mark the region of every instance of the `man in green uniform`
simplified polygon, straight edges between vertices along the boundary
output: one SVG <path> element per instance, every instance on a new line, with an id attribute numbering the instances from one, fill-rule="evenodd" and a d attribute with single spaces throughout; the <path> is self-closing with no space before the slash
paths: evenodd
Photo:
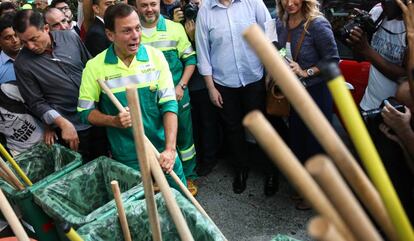
<path id="1" fill-rule="evenodd" d="M 160 165 L 167 174 L 173 170 L 186 184 L 181 163 L 176 153 L 177 115 L 178 108 L 171 74 L 164 56 L 160 51 L 154 48 L 140 44 L 141 38 L 141 28 L 138 16 L 131 6 L 124 4 L 118 4 L 107 9 L 104 19 L 107 36 L 113 42 L 111 46 L 88 62 L 83 72 L 82 81 L 80 89 L 78 108 L 83 122 L 99 126 L 105 126 L 114 159 L 138 170 L 139 168 L 135 150 L 130 113 L 126 112 L 119 113 L 117 109 L 100 87 L 97 80 L 104 80 L 106 84 L 123 106 L 127 106 L 126 91 L 126 86 L 135 85 L 139 94 L 140 103 L 145 133 L 149 139 L 160 152 Z M 170 185 L 177 188 L 171 177 L 166 175 Z"/>
<path id="2" fill-rule="evenodd" d="M 196 155 L 193 139 L 191 116 L 191 110 L 189 93 L 187 87 L 188 82 L 195 69 L 196 60 L 196 56 L 191 44 L 182 25 L 166 19 L 160 13 L 160 0 L 136 0 L 137 10 L 143 27 L 142 40 L 142 44 L 152 46 L 162 51 L 168 62 L 172 74 L 177 98 L 179 106 L 178 117 L 178 128 L 177 145 L 178 153 L 183 163 L 184 173 L 187 179 L 189 189 L 195 196 L 197 192 L 197 188 L 192 181 L 197 177 L 195 170 L 196 163 L 195 153 Z"/>

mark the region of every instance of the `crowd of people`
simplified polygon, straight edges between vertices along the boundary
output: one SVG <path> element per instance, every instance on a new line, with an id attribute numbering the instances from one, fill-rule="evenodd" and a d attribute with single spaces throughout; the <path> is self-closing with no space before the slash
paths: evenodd
<path id="1" fill-rule="evenodd" d="M 253 23 L 276 36 L 274 45 L 286 54 L 285 58 L 292 71 L 301 79 L 307 90 L 328 120 L 333 116 L 333 101 L 320 72 L 322 64 L 329 62 L 339 62 L 339 55 L 331 25 L 323 15 L 318 0 L 276 0 L 277 16 L 272 20 L 265 4 L 260 0 L 194 0 L 181 2 L 166 0 L 138 0 L 134 2 L 107 0 L 85 0 L 78 2 L 77 23 L 68 0 L 36 0 L 32 7 L 19 8 L 12 2 L 1 2 L 0 7 L 0 113 L 0 130 L 11 153 L 15 155 L 42 141 L 49 145 L 58 143 L 81 153 L 86 162 L 103 154 L 133 168 L 139 169 L 131 127 L 132 123 L 126 96 L 126 86 L 134 86 L 139 94 L 143 122 L 146 135 L 160 153 L 160 164 L 170 182 L 168 173 L 173 170 L 196 196 L 198 189 L 194 181 L 200 176 L 208 175 L 217 163 L 219 148 L 224 138 L 234 172 L 233 191 L 240 194 L 245 190 L 249 169 L 261 160 L 265 162 L 264 194 L 271 197 L 278 189 L 278 172 L 256 145 L 254 138 L 242 127 L 242 120 L 245 114 L 254 109 L 266 110 L 266 74 L 260 60 L 242 37 L 242 32 Z M 405 112 L 400 112 L 386 101 L 382 110 L 383 122 L 380 126 L 368 124 L 368 128 L 378 147 L 397 190 L 406 204 L 414 199 L 414 190 L 410 180 L 413 176 L 414 133 L 411 124 L 414 90 L 412 81 L 414 68 L 414 29 L 413 8 L 411 0 L 406 3 L 396 0 L 395 4 L 403 11 L 395 16 L 381 0 L 369 13 L 378 25 L 374 34 L 369 37 L 362 27 L 354 27 L 345 41 L 355 53 L 371 63 L 368 86 L 359 107 L 364 111 L 378 108 L 385 99 L 394 95 L 405 107 Z M 288 117 L 268 117 L 302 163 L 323 150 L 296 112 L 292 109 Z M 113 95 L 125 108 L 121 112 L 111 100 Z M 310 207 L 303 199 L 296 207 L 304 211 Z M 406 205 L 410 217 L 414 216 L 413 205 Z M 396 159 L 395 153 L 401 153 L 401 159 Z"/>

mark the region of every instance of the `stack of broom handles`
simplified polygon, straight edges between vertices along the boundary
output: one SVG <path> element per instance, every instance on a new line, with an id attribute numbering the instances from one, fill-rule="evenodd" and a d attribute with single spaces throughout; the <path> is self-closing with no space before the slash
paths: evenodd
<path id="1" fill-rule="evenodd" d="M 407 240 L 414 241 L 414 235 L 413 230 L 376 150 L 361 119 L 356 106 L 338 70 L 328 71 L 332 80 L 327 83 L 347 128 L 374 186 L 357 163 L 301 83 L 290 69 L 264 34 L 259 26 L 253 25 L 245 31 L 244 36 L 247 41 L 256 52 L 271 76 L 281 89 L 292 105 L 336 165 L 336 168 L 327 156 L 317 156 L 308 161 L 305 169 L 260 112 L 252 112 L 245 117 L 244 124 L 251 132 L 265 151 L 296 188 L 311 204 L 320 216 L 312 220 L 309 227 L 310 234 L 319 240 L 383 240 L 378 232 L 337 170 L 339 170 L 389 240 Z"/>

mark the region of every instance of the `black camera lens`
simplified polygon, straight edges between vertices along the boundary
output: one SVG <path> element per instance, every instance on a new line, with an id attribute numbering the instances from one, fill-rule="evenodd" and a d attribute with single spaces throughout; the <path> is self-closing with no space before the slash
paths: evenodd
<path id="1" fill-rule="evenodd" d="M 195 4 L 191 2 L 188 2 L 184 7 L 184 17 L 189 20 L 193 20 L 196 19 L 198 11 L 198 6 Z"/>

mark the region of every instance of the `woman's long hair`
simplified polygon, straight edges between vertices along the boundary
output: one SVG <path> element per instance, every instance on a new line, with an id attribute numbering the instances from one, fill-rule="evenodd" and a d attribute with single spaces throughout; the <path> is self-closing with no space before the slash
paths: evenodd
<path id="1" fill-rule="evenodd" d="M 303 0 L 302 3 L 302 8 L 301 10 L 303 15 L 305 19 L 304 29 L 306 31 L 311 21 L 320 16 L 323 16 L 319 9 L 320 5 L 318 1 L 319 0 Z M 278 16 L 285 26 L 287 26 L 288 14 L 285 10 L 282 5 L 282 0 L 276 0 Z"/>

